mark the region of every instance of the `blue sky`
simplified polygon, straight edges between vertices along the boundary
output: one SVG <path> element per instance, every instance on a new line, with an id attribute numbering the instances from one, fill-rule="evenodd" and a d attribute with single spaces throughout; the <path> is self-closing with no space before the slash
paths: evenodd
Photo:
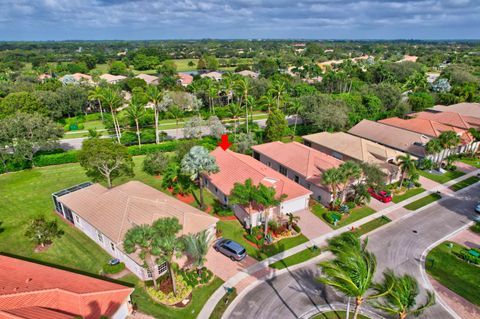
<path id="1" fill-rule="evenodd" d="M 0 40 L 128 39 L 158 39 L 243 38 L 247 39 L 272 38 L 351 39 L 480 39 L 480 0 L 274 0 L 179 0 L 175 1 L 159 0 L 0 0 Z"/>

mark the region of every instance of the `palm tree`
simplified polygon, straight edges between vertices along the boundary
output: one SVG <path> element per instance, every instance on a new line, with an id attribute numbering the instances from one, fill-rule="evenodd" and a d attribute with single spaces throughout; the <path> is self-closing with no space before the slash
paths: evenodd
<path id="1" fill-rule="evenodd" d="M 289 113 L 295 116 L 294 126 L 293 133 L 294 131 L 294 135 L 296 135 L 296 131 L 298 119 L 299 114 L 304 107 L 302 103 L 297 99 L 290 99 L 289 106 L 288 105 L 289 111 Z"/>
<path id="2" fill-rule="evenodd" d="M 292 226 L 295 224 L 297 224 L 300 219 L 300 216 L 296 215 L 293 215 L 293 213 L 287 213 L 286 215 L 288 218 L 288 222 L 287 222 L 289 230 L 291 230 Z"/>
<path id="3" fill-rule="evenodd" d="M 156 144 L 160 144 L 159 131 L 159 111 L 160 104 L 163 99 L 163 92 L 162 92 L 155 86 L 148 86 L 146 90 L 146 94 L 148 98 L 149 102 L 151 102 L 154 106 L 154 122 L 155 130 Z"/>
<path id="4" fill-rule="evenodd" d="M 252 208 L 257 206 L 256 203 L 257 198 L 256 193 L 257 188 L 253 183 L 252 179 L 248 178 L 243 184 L 239 183 L 235 183 L 233 188 L 229 197 L 229 202 L 234 205 L 240 205 L 246 207 L 247 212 L 251 212 Z"/>
<path id="5" fill-rule="evenodd" d="M 90 90 L 89 93 L 88 99 L 91 100 L 96 100 L 99 106 L 102 121 L 104 120 L 102 104 L 102 100 L 104 99 L 103 91 L 102 87 L 98 86 L 96 86 L 94 90 Z"/>
<path id="6" fill-rule="evenodd" d="M 249 122 L 248 115 L 248 95 L 250 87 L 250 83 L 248 78 L 244 77 L 242 77 L 237 80 L 236 85 L 236 86 L 241 93 L 242 91 L 244 102 L 245 100 L 245 113 L 246 127 L 247 135 L 249 132 L 249 125 L 248 120 Z"/>
<path id="7" fill-rule="evenodd" d="M 232 73 L 228 72 L 224 74 L 223 73 L 222 80 L 223 90 L 224 90 L 227 97 L 227 104 L 229 104 L 231 99 L 233 96 L 234 82 L 234 78 L 232 77 Z"/>
<path id="8" fill-rule="evenodd" d="M 276 191 L 274 187 L 268 187 L 263 184 L 259 184 L 257 187 L 256 196 L 257 197 L 256 201 L 260 208 L 264 213 L 265 220 L 264 235 L 266 239 L 268 232 L 268 227 L 269 219 L 271 211 L 271 208 L 278 206 L 281 202 L 288 195 L 282 194 L 278 199 L 276 196 Z"/>
<path id="9" fill-rule="evenodd" d="M 143 103 L 137 98 L 133 96 L 126 111 L 128 116 L 131 120 L 135 122 L 136 127 L 136 131 L 138 142 L 138 146 L 141 147 L 141 134 L 139 124 L 140 119 L 142 119 L 145 115 L 145 107 Z"/>
<path id="10" fill-rule="evenodd" d="M 208 98 L 209 104 L 210 114 L 215 114 L 215 108 L 214 104 L 215 100 L 218 96 L 218 89 L 216 83 L 211 80 L 210 79 L 207 83 L 207 91 L 206 91 Z"/>
<path id="11" fill-rule="evenodd" d="M 433 156 L 436 156 L 437 161 L 436 162 L 437 166 L 438 164 L 438 159 L 441 157 L 437 154 L 441 152 L 443 148 L 438 139 L 434 138 L 427 142 L 425 149 L 426 153 Z"/>
<path id="12" fill-rule="evenodd" d="M 401 319 L 405 319 L 408 315 L 418 316 L 426 309 L 434 305 L 435 303 L 435 296 L 433 292 L 427 290 L 427 299 L 425 304 L 416 307 L 416 299 L 419 293 L 419 289 L 417 280 L 411 276 L 406 274 L 402 276 L 396 276 L 392 270 L 388 269 L 383 273 L 384 278 L 382 283 L 372 285 L 374 290 L 383 295 L 379 302 L 371 302 L 372 306 L 390 315 L 394 315 Z"/>
<path id="13" fill-rule="evenodd" d="M 371 286 L 376 267 L 376 259 L 374 255 L 366 250 L 367 240 L 361 241 L 356 235 L 350 232 L 346 232 L 328 241 L 328 248 L 336 258 L 319 264 L 322 270 L 323 274 L 319 279 L 322 284 L 328 285 L 350 297 L 355 297 L 355 309 L 353 319 L 356 319 L 365 300 L 364 296 Z M 368 299 L 378 297 L 376 296 L 369 296 Z"/>
<path id="14" fill-rule="evenodd" d="M 354 202 L 358 205 L 362 205 L 370 202 L 371 198 L 371 195 L 369 191 L 368 193 L 368 188 L 366 184 L 364 183 L 358 183 L 353 185 L 354 195 Z"/>
<path id="15" fill-rule="evenodd" d="M 275 97 L 277 106 L 277 109 L 280 109 L 280 102 L 284 100 L 283 99 L 286 93 L 286 86 L 284 81 L 276 80 L 272 82 L 272 87 L 268 90 L 271 95 Z"/>
<path id="16" fill-rule="evenodd" d="M 399 188 L 401 188 L 403 184 L 404 180 L 407 176 L 410 176 L 415 173 L 416 169 L 415 160 L 409 155 L 411 154 L 407 154 L 405 155 L 399 155 L 396 159 L 401 170 L 401 178 L 399 186 Z"/>
<path id="17" fill-rule="evenodd" d="M 114 127 L 118 143 L 120 143 L 121 133 L 120 126 L 118 120 L 116 116 L 116 111 L 118 107 L 122 104 L 122 98 L 118 92 L 110 88 L 105 88 L 104 90 L 103 99 L 104 97 L 104 102 L 109 106 L 111 113 Z"/>
<path id="18" fill-rule="evenodd" d="M 335 168 L 331 168 L 326 170 L 322 173 L 321 180 L 322 178 L 322 183 L 329 186 L 331 190 L 332 194 L 332 201 L 333 203 L 336 199 L 339 186 L 341 184 L 343 177 L 342 178 L 342 173 L 339 169 Z"/>
<path id="19" fill-rule="evenodd" d="M 230 117 L 234 120 L 234 138 L 236 141 L 237 126 L 237 122 L 242 111 L 240 106 L 236 103 L 230 103 L 228 106 L 227 112 Z"/>
<path id="20" fill-rule="evenodd" d="M 180 121 L 184 113 L 183 112 L 181 108 L 176 105 L 172 105 L 168 110 L 166 114 L 168 118 L 170 118 L 175 119 L 176 125 L 176 136 L 178 136 L 178 133 L 179 119 Z"/>
<path id="21" fill-rule="evenodd" d="M 439 142 L 442 147 L 443 151 L 443 155 L 442 158 L 446 157 L 445 156 L 445 151 L 450 150 L 450 149 L 459 145 L 461 141 L 461 139 L 456 132 L 452 131 L 446 131 L 441 133 L 438 137 Z"/>
<path id="22" fill-rule="evenodd" d="M 188 255 L 193 259 L 193 264 L 197 269 L 200 272 L 203 267 L 206 260 L 206 256 L 208 252 L 209 245 L 211 238 L 211 234 L 204 230 L 205 231 L 195 234 L 190 234 L 184 237 L 184 252 Z"/>
<path id="23" fill-rule="evenodd" d="M 339 166 L 339 169 L 341 172 L 343 184 L 342 191 L 342 199 L 344 199 L 346 195 L 346 191 L 347 187 L 353 183 L 354 181 L 359 179 L 362 175 L 362 170 L 359 164 L 356 163 L 352 161 L 346 161 Z"/>
<path id="24" fill-rule="evenodd" d="M 193 146 L 190 150 L 184 157 L 181 162 L 182 172 L 189 175 L 192 180 L 197 181 L 199 186 L 200 200 L 200 204 L 201 210 L 205 208 L 203 193 L 203 175 L 207 175 L 218 172 L 219 168 L 214 157 L 210 155 L 207 149 L 201 146 Z"/>
<path id="25" fill-rule="evenodd" d="M 265 108 L 267 108 L 268 113 L 270 113 L 270 111 L 275 105 L 275 101 L 274 97 L 270 94 L 263 95 L 265 96 L 260 97 L 260 105 Z"/>

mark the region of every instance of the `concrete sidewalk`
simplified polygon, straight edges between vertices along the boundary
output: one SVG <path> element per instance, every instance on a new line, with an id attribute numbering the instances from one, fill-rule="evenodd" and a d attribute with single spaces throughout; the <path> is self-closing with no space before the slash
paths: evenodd
<path id="1" fill-rule="evenodd" d="M 446 194 L 451 193 L 447 189 L 452 185 L 480 173 L 479 168 L 467 174 L 443 184 L 439 185 L 407 199 L 397 204 L 390 206 L 364 218 L 348 225 L 313 239 L 306 243 L 297 246 L 282 252 L 257 263 L 239 272 L 233 276 L 214 292 L 206 303 L 197 317 L 199 319 L 208 319 L 216 305 L 225 294 L 228 288 L 237 286 L 242 281 L 254 274 L 260 272 L 271 264 L 302 251 L 313 245 L 321 246 L 325 245 L 327 240 L 344 232 L 352 229 L 352 227 L 357 228 L 363 224 L 384 215 L 388 216 L 393 215 L 397 209 L 402 209 L 406 205 L 433 193 L 440 192 Z M 393 219 L 397 220 L 401 219 L 416 212 L 403 211 L 405 212 Z"/>

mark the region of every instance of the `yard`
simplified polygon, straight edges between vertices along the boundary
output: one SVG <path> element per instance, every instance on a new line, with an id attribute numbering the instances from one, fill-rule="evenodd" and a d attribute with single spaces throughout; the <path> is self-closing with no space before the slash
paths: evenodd
<path id="1" fill-rule="evenodd" d="M 480 280 L 477 279 L 480 277 L 480 267 L 465 262 L 454 255 L 462 250 L 463 246 L 453 243 L 452 249 L 447 245 L 451 242 L 444 242 L 433 249 L 428 255 L 426 261 L 426 266 L 427 272 L 444 286 L 478 306 L 480 306 Z"/>
<path id="2" fill-rule="evenodd" d="M 353 232 L 359 237 L 372 231 L 391 222 L 391 221 L 392 220 L 385 216 L 381 216 L 362 225 L 354 230 Z"/>
<path id="3" fill-rule="evenodd" d="M 404 206 L 404 208 L 408 209 L 413 211 L 418 209 L 431 203 L 432 203 L 441 198 L 441 195 L 436 193 L 432 193 L 432 194 L 426 196 L 411 203 Z"/>
<path id="4" fill-rule="evenodd" d="M 459 177 L 464 175 L 465 173 L 458 171 L 447 171 L 443 174 L 440 175 L 427 172 L 427 171 L 422 170 L 418 170 L 418 173 L 422 176 L 426 178 L 430 179 L 441 184 L 443 184 L 453 179 L 455 179 Z"/>
<path id="5" fill-rule="evenodd" d="M 458 191 L 464 188 L 474 184 L 480 181 L 480 178 L 476 176 L 472 176 L 449 187 L 454 191 Z"/>
<path id="6" fill-rule="evenodd" d="M 393 196 L 392 200 L 394 203 L 398 203 L 405 200 L 409 198 L 417 195 L 425 191 L 425 189 L 420 187 L 416 188 L 412 188 L 408 190 L 402 194 Z"/>
<path id="7" fill-rule="evenodd" d="M 458 160 L 460 161 L 467 164 L 477 168 L 480 168 L 480 158 L 469 158 L 465 157 Z"/>
<path id="8" fill-rule="evenodd" d="M 317 203 L 313 205 L 311 211 L 333 229 L 337 229 L 352 223 L 376 212 L 375 210 L 367 206 L 359 207 L 352 209 L 349 214 L 344 217 L 335 225 L 331 224 L 326 220 L 325 215 L 329 211 L 322 205 Z"/>

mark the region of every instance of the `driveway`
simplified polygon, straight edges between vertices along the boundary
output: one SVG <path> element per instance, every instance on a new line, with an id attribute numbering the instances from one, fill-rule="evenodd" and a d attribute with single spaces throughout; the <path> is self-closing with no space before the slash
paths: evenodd
<path id="1" fill-rule="evenodd" d="M 206 256 L 206 261 L 205 266 L 209 269 L 218 277 L 225 281 L 227 280 L 238 272 L 247 268 L 257 262 L 254 258 L 248 256 L 240 262 L 233 261 L 229 258 L 219 252 L 215 251 L 212 246 L 211 246 Z"/>
<path id="2" fill-rule="evenodd" d="M 408 273 L 416 278 L 424 289 L 425 283 L 421 273 L 421 255 L 428 247 L 466 224 L 474 217 L 473 206 L 478 199 L 480 191 L 480 185 L 477 185 L 454 197 L 449 197 L 418 212 L 376 231 L 369 236 L 369 248 L 377 257 L 377 268 L 376 279 L 380 279 L 382 271 L 388 268 L 394 269 L 399 274 Z M 239 299 L 231 311 L 229 318 L 296 318 L 318 306 L 325 304 L 327 299 L 330 304 L 340 299 L 330 292 L 330 288 L 324 289 L 314 281 L 318 270 L 310 267 L 301 268 L 291 273 L 285 273 L 271 280 L 260 284 Z M 438 303 L 423 314 L 421 318 L 449 319 L 453 317 Z M 425 292 L 422 288 L 422 298 Z"/>
<path id="3" fill-rule="evenodd" d="M 320 236 L 333 230 L 324 222 L 319 218 L 312 213 L 309 209 L 305 209 L 293 214 L 300 217 L 298 224 L 300 228 L 302 233 L 309 239 L 313 239 Z"/>

